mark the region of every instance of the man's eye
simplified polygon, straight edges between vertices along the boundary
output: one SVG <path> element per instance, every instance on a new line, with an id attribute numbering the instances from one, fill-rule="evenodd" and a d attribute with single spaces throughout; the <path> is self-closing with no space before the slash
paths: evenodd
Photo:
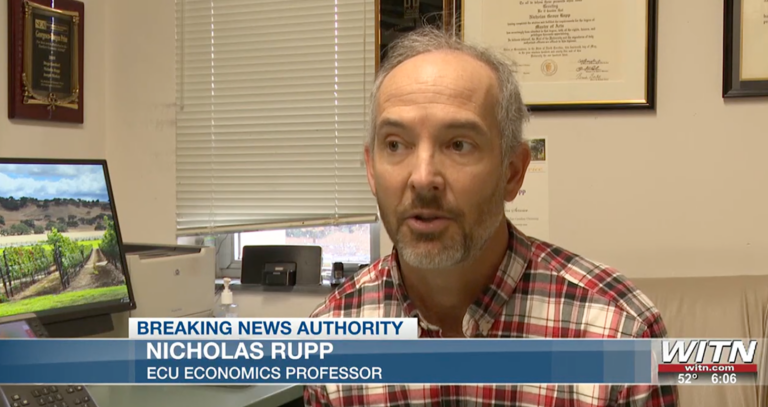
<path id="1" fill-rule="evenodd" d="M 388 141 L 387 144 L 388 149 L 391 151 L 397 151 L 400 146 L 400 143 L 397 141 Z"/>
<path id="2" fill-rule="evenodd" d="M 470 147 L 468 143 L 464 141 L 463 141 L 458 140 L 451 143 L 451 148 L 455 151 L 459 152 L 463 152 L 464 151 Z"/>

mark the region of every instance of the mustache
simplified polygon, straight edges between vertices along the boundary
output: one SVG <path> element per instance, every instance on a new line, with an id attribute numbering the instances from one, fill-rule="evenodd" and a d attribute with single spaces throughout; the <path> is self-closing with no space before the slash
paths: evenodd
<path id="1" fill-rule="evenodd" d="M 451 218 L 459 218 L 462 216 L 462 212 L 451 206 L 446 204 L 443 198 L 436 194 L 430 193 L 416 193 L 408 204 L 401 207 L 399 211 L 401 213 L 400 218 L 403 222 L 406 219 L 408 214 L 414 211 L 423 210 L 428 210 L 442 213 Z"/>

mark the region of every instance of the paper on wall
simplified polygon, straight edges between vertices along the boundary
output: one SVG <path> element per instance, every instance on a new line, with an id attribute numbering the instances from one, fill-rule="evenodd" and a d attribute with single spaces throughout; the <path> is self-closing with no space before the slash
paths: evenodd
<path id="1" fill-rule="evenodd" d="M 505 206 L 505 212 L 508 219 L 518 228 L 528 236 L 543 240 L 549 240 L 549 189 L 548 166 L 548 141 L 544 136 L 528 140 L 531 150 L 531 162 L 527 171 L 522 187 L 517 196 L 512 202 L 507 202 Z"/>

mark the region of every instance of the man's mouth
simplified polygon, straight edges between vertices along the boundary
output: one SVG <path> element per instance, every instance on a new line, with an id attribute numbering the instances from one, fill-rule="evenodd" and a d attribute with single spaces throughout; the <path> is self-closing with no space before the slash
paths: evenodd
<path id="1" fill-rule="evenodd" d="M 449 218 L 446 215 L 438 212 L 418 211 L 410 214 L 409 218 L 417 220 L 421 222 L 430 222 Z"/>
<path id="2" fill-rule="evenodd" d="M 442 212 L 434 211 L 415 211 L 410 213 L 405 222 L 412 231 L 419 233 L 437 233 L 443 230 L 449 226 L 451 220 L 450 216 Z"/>

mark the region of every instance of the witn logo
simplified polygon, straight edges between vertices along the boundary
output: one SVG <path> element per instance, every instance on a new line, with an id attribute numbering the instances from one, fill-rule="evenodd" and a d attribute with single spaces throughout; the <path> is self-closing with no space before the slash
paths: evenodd
<path id="1" fill-rule="evenodd" d="M 746 346 L 745 341 L 735 340 L 708 340 L 688 341 L 681 340 L 677 341 L 662 341 L 662 363 L 690 363 L 691 357 L 695 355 L 694 363 L 720 363 L 724 353 L 727 353 L 727 363 L 736 363 L 738 356 L 745 363 L 754 363 L 755 352 L 757 344 L 757 340 L 750 340 Z M 710 359 L 705 362 L 705 356 L 708 349 L 715 349 Z"/>

